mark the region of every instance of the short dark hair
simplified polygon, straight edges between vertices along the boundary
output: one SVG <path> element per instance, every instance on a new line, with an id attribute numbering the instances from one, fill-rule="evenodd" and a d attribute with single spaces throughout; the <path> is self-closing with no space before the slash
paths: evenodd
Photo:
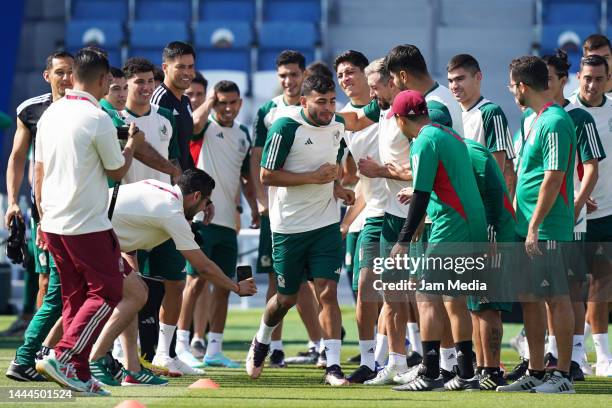
<path id="1" fill-rule="evenodd" d="M 583 54 L 585 54 L 589 51 L 592 51 L 600 48 L 606 46 L 612 51 L 612 45 L 609 39 L 605 35 L 599 34 L 593 34 L 587 37 L 583 43 Z"/>
<path id="2" fill-rule="evenodd" d="M 165 76 L 164 72 L 159 66 L 155 66 L 153 73 L 154 75 L 154 80 L 160 82 L 164 82 Z"/>
<path id="3" fill-rule="evenodd" d="M 463 69 L 470 72 L 472 74 L 474 74 L 481 71 L 478 61 L 472 56 L 468 54 L 458 54 L 451 58 L 447 66 L 447 72 L 450 72 L 456 69 L 462 68 Z"/>
<path id="4" fill-rule="evenodd" d="M 179 57 L 183 55 L 192 55 L 195 61 L 196 54 L 192 46 L 186 42 L 180 41 L 174 41 L 167 44 L 164 49 L 162 55 L 162 61 L 174 60 Z"/>
<path id="5" fill-rule="evenodd" d="M 610 73 L 609 72 L 609 67 L 607 62 L 606 59 L 598 55 L 591 55 L 584 57 L 581 59 L 580 68 L 580 72 L 584 66 L 602 66 L 602 64 L 605 68 L 606 74 Z"/>
<path id="6" fill-rule="evenodd" d="M 358 51 L 352 50 L 346 50 L 337 56 L 335 60 L 333 65 L 334 71 L 337 71 L 338 66 L 342 63 L 347 62 L 357 67 L 362 71 L 370 64 L 366 56 L 362 53 Z"/>
<path id="7" fill-rule="evenodd" d="M 203 86 L 205 91 L 206 91 L 208 84 L 208 82 L 206 78 L 198 71 L 197 72 L 196 70 L 194 80 L 193 78 L 192 83 L 196 83 L 201 85 Z"/>
<path id="8" fill-rule="evenodd" d="M 183 196 L 199 191 L 205 197 L 209 197 L 212 193 L 212 191 L 215 187 L 215 181 L 211 176 L 201 169 L 194 168 L 185 170 L 179 178 L 177 184 L 181 190 Z"/>
<path id="9" fill-rule="evenodd" d="M 542 57 L 542 58 L 547 65 L 554 67 L 559 78 L 569 76 L 569 69 L 571 65 L 568 60 L 568 55 L 564 50 L 560 49 L 556 49 L 554 55 L 546 55 Z"/>
<path id="10" fill-rule="evenodd" d="M 150 72 L 154 74 L 155 66 L 153 63 L 146 59 L 141 57 L 133 57 L 128 59 L 125 63 L 123 67 L 123 71 L 127 80 L 135 76 L 136 74 Z"/>
<path id="11" fill-rule="evenodd" d="M 235 82 L 227 80 L 224 80 L 217 82 L 214 87 L 214 92 L 217 93 L 227 93 L 236 92 L 240 97 L 240 91 L 238 86 Z"/>
<path id="12" fill-rule="evenodd" d="M 297 64 L 302 71 L 305 70 L 305 58 L 303 54 L 298 51 L 292 50 L 284 50 L 277 56 L 276 61 L 276 66 L 277 68 L 283 65 L 293 64 Z"/>
<path id="13" fill-rule="evenodd" d="M 108 74 L 110 67 L 106 53 L 97 47 L 85 47 L 77 52 L 74 59 L 74 63 L 73 74 L 76 80 L 83 82 L 90 82 L 98 79 L 101 74 Z"/>
<path id="14" fill-rule="evenodd" d="M 335 84 L 332 78 L 322 75 L 313 75 L 306 77 L 302 84 L 301 93 L 302 96 L 308 96 L 312 91 L 322 94 L 324 94 L 335 91 Z"/>
<path id="15" fill-rule="evenodd" d="M 321 61 L 315 61 L 307 66 L 305 71 L 307 76 L 316 75 L 326 76 L 333 79 L 334 75 L 330 69 L 327 64 Z"/>
<path id="16" fill-rule="evenodd" d="M 509 68 L 512 80 L 518 83 L 523 83 L 536 91 L 543 91 L 548 89 L 548 69 L 546 63 L 539 57 L 529 55 L 531 56 L 523 56 L 512 60 L 509 66 Z"/>
<path id="17" fill-rule="evenodd" d="M 47 56 L 45 65 L 45 69 L 48 70 L 52 68 L 53 60 L 54 59 L 66 58 L 70 58 L 74 60 L 74 56 L 70 53 L 66 51 L 60 50 L 62 51 L 56 51 Z"/>
<path id="18" fill-rule="evenodd" d="M 110 72 L 113 78 L 125 78 L 125 74 L 124 73 L 121 69 L 117 67 L 111 66 L 110 68 Z"/>
<path id="19" fill-rule="evenodd" d="M 387 71 L 395 73 L 402 71 L 402 70 L 410 73 L 416 76 L 421 76 L 428 75 L 428 69 L 424 58 L 419 49 L 415 45 L 407 44 L 399 45 L 395 47 L 389 52 L 385 58 L 385 66 Z"/>

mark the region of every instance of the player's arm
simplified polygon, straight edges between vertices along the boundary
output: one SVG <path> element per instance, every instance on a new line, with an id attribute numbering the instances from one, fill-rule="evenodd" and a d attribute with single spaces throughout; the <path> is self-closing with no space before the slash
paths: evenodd
<path id="1" fill-rule="evenodd" d="M 255 121 L 253 125 L 254 145 L 251 150 L 250 163 L 250 173 L 254 189 L 255 189 L 258 206 L 258 210 L 260 214 L 268 215 L 268 195 L 267 188 L 262 184 L 260 179 L 261 167 L 260 165 L 266 140 L 267 139 L 268 129 L 265 124 L 265 117 L 268 111 L 263 107 L 258 110 Z"/>
<path id="2" fill-rule="evenodd" d="M 208 94 L 204 102 L 197 109 L 193 111 L 192 116 L 194 125 L 193 126 L 193 133 L 196 134 L 200 133 L 205 127 L 208 121 L 208 117 L 216 102 L 216 95 L 213 88 L 208 93 Z"/>
<path id="3" fill-rule="evenodd" d="M 109 178 L 118 183 L 125 175 L 131 165 L 134 151 L 137 150 L 144 140 L 144 133 L 137 128 L 134 123 L 132 123 L 129 130 L 127 143 L 121 154 L 124 160 L 123 165 L 114 169 L 108 169 L 107 166 L 114 167 L 114 165 L 108 165 L 107 161 L 112 163 L 112 160 L 117 159 L 113 155 L 113 151 L 117 148 L 115 135 L 115 140 L 111 137 L 104 137 L 104 135 L 97 140 L 97 149 L 102 159 L 106 174 Z"/>
<path id="4" fill-rule="evenodd" d="M 516 174 L 514 168 L 514 164 L 512 160 L 506 160 L 504 169 L 503 173 L 510 199 L 513 200 L 515 195 L 515 188 L 517 179 Z"/>
<path id="5" fill-rule="evenodd" d="M 21 211 L 18 204 L 18 194 L 23 180 L 28 151 L 31 143 L 31 132 L 24 124 L 21 119 L 17 118 L 17 127 L 14 138 L 12 150 L 8 160 L 6 179 L 8 206 L 5 216 L 5 225 L 8 226 L 13 216 L 17 216 L 23 220 Z"/>
<path id="6" fill-rule="evenodd" d="M 134 153 L 134 158 L 140 161 L 147 166 L 153 169 L 169 175 L 174 179 L 179 177 L 182 174 L 180 169 L 165 158 L 148 142 L 145 139 L 142 144 L 140 144 Z"/>
<path id="7" fill-rule="evenodd" d="M 580 189 L 574 200 L 575 209 L 574 210 L 574 221 L 576 221 L 583 207 L 586 203 L 593 191 L 598 179 L 598 159 L 591 159 L 583 163 L 583 177 L 581 181 Z"/>
<path id="8" fill-rule="evenodd" d="M 252 278 L 236 283 L 225 275 L 221 269 L 213 262 L 199 249 L 193 249 L 191 250 L 182 250 L 180 251 L 185 258 L 199 274 L 202 277 L 208 281 L 219 287 L 235 293 L 241 296 L 257 294 L 257 288 Z"/>
<path id="9" fill-rule="evenodd" d="M 403 166 L 396 163 L 379 164 L 374 158 L 368 156 L 359 160 L 358 167 L 361 174 L 367 177 L 374 178 L 383 178 L 407 181 L 412 180 L 412 172 L 409 165 L 405 165 Z"/>
<path id="10" fill-rule="evenodd" d="M 506 153 L 505 151 L 497 151 L 492 153 L 493 156 L 500 169 L 505 169 Z"/>
<path id="11" fill-rule="evenodd" d="M 355 189 L 355 203 L 348 208 L 343 219 L 341 223 L 340 228 L 343 238 L 345 237 L 348 232 L 349 228 L 354 221 L 360 214 L 366 206 L 366 202 L 361 190 L 361 183 L 358 182 Z"/>
<path id="12" fill-rule="evenodd" d="M 410 243 L 419 229 L 423 220 L 424 220 L 426 214 L 426 210 L 429 203 L 431 192 L 422 191 L 418 190 L 414 190 L 410 204 L 407 218 L 398 237 L 398 243 Z"/>
<path id="13" fill-rule="evenodd" d="M 241 170 L 241 184 L 243 193 L 248 204 L 250 208 L 251 214 L 251 228 L 258 228 L 260 223 L 257 199 L 257 195 L 252 176 L 251 177 L 250 167 L 251 159 L 248 153 L 243 162 Z"/>
<path id="14" fill-rule="evenodd" d="M 540 187 L 537 203 L 533 215 L 529 224 L 529 232 L 535 232 L 537 235 L 538 228 L 553 206 L 559 192 L 566 172 L 557 170 L 547 170 L 545 172 L 544 179 Z"/>
<path id="15" fill-rule="evenodd" d="M 345 130 L 352 131 L 360 131 L 379 121 L 380 113 L 380 108 L 375 98 L 371 102 L 358 112 L 337 112 L 336 115 L 340 116 L 344 119 L 345 125 Z"/>

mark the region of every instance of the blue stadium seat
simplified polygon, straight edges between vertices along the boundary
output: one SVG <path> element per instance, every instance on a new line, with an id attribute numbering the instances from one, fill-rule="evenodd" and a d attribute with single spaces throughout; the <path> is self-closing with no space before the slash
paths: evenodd
<path id="1" fill-rule="evenodd" d="M 98 21 L 91 20 L 87 21 L 69 21 L 66 26 L 65 43 L 68 48 L 79 48 L 88 44 L 95 43 L 107 49 L 116 49 L 120 48 L 123 41 L 124 35 L 122 24 L 118 21 Z"/>
<path id="2" fill-rule="evenodd" d="M 75 20 L 108 20 L 125 22 L 128 18 L 128 0 L 72 0 L 72 13 L 71 18 Z"/>
<path id="3" fill-rule="evenodd" d="M 588 25 L 566 24 L 547 24 L 543 25 L 541 43 L 541 48 L 544 53 L 549 53 L 563 44 L 559 43 L 560 36 L 565 33 L 574 33 L 577 37 L 578 48 L 580 48 L 584 40 L 590 35 L 598 32 L 598 24 L 593 24 Z"/>
<path id="4" fill-rule="evenodd" d="M 191 17 L 191 0 L 136 0 L 135 15 L 135 19 L 140 20 L 157 21 L 164 20 L 181 21 L 188 22 Z"/>
<path id="5" fill-rule="evenodd" d="M 282 22 L 293 21 L 319 22 L 321 18 L 321 0 L 293 0 L 289 1 L 285 0 L 263 0 L 263 15 L 264 21 L 284 21 Z"/>
<path id="6" fill-rule="evenodd" d="M 194 35 L 194 43 L 196 47 L 198 55 L 196 64 L 198 69 L 203 70 L 234 70 L 250 72 L 251 68 L 251 53 L 250 48 L 253 41 L 253 36 L 251 23 L 233 21 L 221 22 L 209 22 L 205 21 L 199 23 L 196 27 Z M 212 37 L 221 32 L 227 29 L 233 36 L 233 41 L 230 47 L 216 47 Z"/>
<path id="7" fill-rule="evenodd" d="M 545 24 L 598 24 L 601 17 L 601 0 L 549 0 L 544 3 L 543 14 L 543 20 Z"/>
<path id="8" fill-rule="evenodd" d="M 247 72 L 247 73 L 251 71 L 251 55 L 250 50 L 246 49 L 220 49 L 208 48 L 206 49 L 197 49 L 197 53 L 196 68 L 199 70 L 230 70 Z"/>
<path id="9" fill-rule="evenodd" d="M 224 29 L 229 30 L 234 36 L 233 44 L 232 48 L 246 48 L 250 47 L 253 41 L 253 35 L 251 23 L 231 21 L 221 21 L 209 22 L 206 21 L 198 23 L 195 29 L 194 36 L 194 44 L 198 47 L 214 48 L 215 47 L 212 41 L 213 34 Z"/>
<path id="10" fill-rule="evenodd" d="M 255 0 L 200 0 L 199 9 L 199 20 L 216 21 L 242 21 L 251 22 L 255 20 Z"/>
<path id="11" fill-rule="evenodd" d="M 308 23 L 291 22 L 289 25 L 287 22 L 268 22 L 262 24 L 259 39 L 259 43 L 261 47 L 290 48 L 299 48 L 306 49 L 314 46 L 318 40 L 318 32 L 314 24 Z"/>
<path id="12" fill-rule="evenodd" d="M 186 23 L 181 21 L 135 21 L 132 27 L 130 38 L 130 48 L 129 52 L 130 56 L 141 56 L 150 59 L 153 63 L 158 64 L 161 62 L 161 56 L 164 46 L 171 41 L 184 41 L 188 40 L 188 32 Z"/>

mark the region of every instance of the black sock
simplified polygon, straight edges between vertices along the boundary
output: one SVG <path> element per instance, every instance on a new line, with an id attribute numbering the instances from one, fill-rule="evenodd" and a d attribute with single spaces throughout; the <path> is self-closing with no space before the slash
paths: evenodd
<path id="1" fill-rule="evenodd" d="M 484 373 L 489 375 L 493 377 L 497 377 L 500 376 L 500 371 L 498 367 L 484 367 L 483 369 Z"/>
<path id="2" fill-rule="evenodd" d="M 530 375 L 538 379 L 542 380 L 544 377 L 546 373 L 545 370 L 537 370 L 529 369 L 528 371 Z"/>
<path id="3" fill-rule="evenodd" d="M 485 368 L 481 366 L 477 366 L 476 371 L 478 372 L 476 373 L 481 373 L 483 372 Z"/>
<path id="4" fill-rule="evenodd" d="M 145 305 L 139 312 L 138 316 L 139 328 L 139 336 L 141 349 L 141 353 L 147 361 L 151 362 L 155 354 L 159 331 L 159 312 L 164 294 L 164 286 L 162 282 L 145 278 L 142 280 L 147 284 L 148 290 L 148 299 Z"/>
<path id="5" fill-rule="evenodd" d="M 439 363 L 440 355 L 440 341 L 422 341 L 423 351 L 423 364 L 426 369 L 425 375 L 430 378 L 436 379 L 440 374 L 440 367 Z"/>
<path id="6" fill-rule="evenodd" d="M 473 358 L 472 347 L 472 341 L 462 341 L 464 342 L 455 343 L 455 349 L 457 353 L 457 359 L 459 371 L 459 377 L 465 379 L 473 378 L 474 376 Z"/>

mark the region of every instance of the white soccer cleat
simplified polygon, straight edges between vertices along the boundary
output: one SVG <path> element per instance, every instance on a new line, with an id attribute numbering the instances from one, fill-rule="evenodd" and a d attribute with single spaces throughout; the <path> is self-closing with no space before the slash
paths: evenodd
<path id="1" fill-rule="evenodd" d="M 187 351 L 183 351 L 179 353 L 177 351 L 177 357 L 184 363 L 193 368 L 201 368 L 205 365 L 204 364 L 202 360 L 198 360 L 191 352 Z"/>
<path id="2" fill-rule="evenodd" d="M 582 371 L 584 375 L 593 375 L 594 372 L 592 367 L 590 363 L 588 362 L 586 354 L 584 354 L 580 362 L 580 368 Z"/>
<path id="3" fill-rule="evenodd" d="M 531 393 L 538 393 L 561 394 L 575 394 L 575 391 L 572 382 L 566 378 L 558 371 L 553 371 L 553 373 L 546 377 L 546 381 L 540 385 L 535 387 L 530 390 Z"/>
<path id="4" fill-rule="evenodd" d="M 405 372 L 400 372 L 396 366 L 387 365 L 381 370 L 380 370 L 375 378 L 364 382 L 365 385 L 384 385 L 395 384 L 394 377 L 399 374 L 403 374 Z"/>
<path id="5" fill-rule="evenodd" d="M 172 358 L 168 356 L 160 356 L 156 355 L 153 360 L 151 364 L 158 366 L 168 369 L 170 376 L 183 375 L 204 375 L 205 373 L 203 369 L 193 368 L 183 362 L 177 358 Z"/>
<path id="6" fill-rule="evenodd" d="M 595 368 L 595 374 L 596 376 L 605 377 L 612 377 L 612 360 L 607 360 L 602 361 L 598 361 Z"/>
<path id="7" fill-rule="evenodd" d="M 422 365 L 420 363 L 419 365 L 409 368 L 408 371 L 395 375 L 393 379 L 393 382 L 399 384 L 406 384 L 410 382 L 415 380 L 419 374 L 419 369 Z"/>
<path id="8" fill-rule="evenodd" d="M 538 386 L 542 385 L 545 382 L 533 376 L 529 375 L 529 372 L 528 372 L 516 381 L 508 385 L 502 386 L 498 386 L 496 390 L 498 392 L 529 392 Z"/>
<path id="9" fill-rule="evenodd" d="M 249 375 L 251 379 L 257 379 L 261 374 L 263 370 L 265 364 L 265 360 L 269 352 L 270 345 L 268 344 L 259 343 L 254 337 L 248 352 L 245 365 L 247 374 Z"/>

